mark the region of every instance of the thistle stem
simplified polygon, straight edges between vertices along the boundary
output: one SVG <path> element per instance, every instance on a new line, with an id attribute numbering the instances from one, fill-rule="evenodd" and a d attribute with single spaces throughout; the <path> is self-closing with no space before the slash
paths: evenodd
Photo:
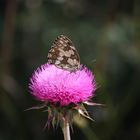
<path id="1" fill-rule="evenodd" d="M 69 124 L 66 119 L 64 119 L 62 129 L 64 137 L 64 140 L 71 140 L 70 135 L 70 131 Z"/>

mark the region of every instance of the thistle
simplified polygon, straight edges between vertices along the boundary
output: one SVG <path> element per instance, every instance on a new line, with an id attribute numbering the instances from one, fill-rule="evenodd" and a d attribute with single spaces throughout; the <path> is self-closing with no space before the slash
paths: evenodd
<path id="1" fill-rule="evenodd" d="M 37 69 L 33 74 L 30 80 L 29 87 L 32 95 L 38 100 L 42 102 L 42 106 L 33 107 L 30 109 L 40 109 L 42 108 L 48 111 L 48 119 L 46 124 L 45 127 L 52 125 L 53 126 L 57 126 L 59 123 L 62 128 L 65 140 L 70 140 L 70 132 L 69 128 L 72 124 L 74 113 L 77 112 L 81 115 L 87 118 L 92 120 L 88 114 L 84 106 L 84 104 L 91 105 L 100 105 L 95 103 L 90 102 L 90 99 L 94 96 L 96 88 L 96 84 L 94 76 L 90 70 L 87 67 L 80 64 L 80 60 L 77 51 L 70 40 L 66 37 L 62 35 L 55 40 L 51 49 L 49 52 L 48 57 L 48 63 L 44 64 Z"/>

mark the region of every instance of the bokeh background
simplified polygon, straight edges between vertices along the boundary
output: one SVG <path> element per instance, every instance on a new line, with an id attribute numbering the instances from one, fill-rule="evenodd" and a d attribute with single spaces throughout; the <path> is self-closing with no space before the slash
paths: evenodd
<path id="1" fill-rule="evenodd" d="M 28 85 L 32 72 L 39 66 L 47 62 L 47 54 L 54 39 L 61 34 L 67 35 L 74 43 L 81 57 L 81 62 L 89 67 L 94 73 L 99 87 L 93 100 L 94 101 L 106 105 L 103 107 L 87 107 L 90 114 L 96 121 L 92 122 L 86 119 L 80 119 L 76 117 L 74 122 L 72 136 L 73 140 L 79 139 L 84 140 L 140 140 L 140 1 L 138 0 L 16 0 L 1 0 L 0 3 L 0 140 L 43 140 L 64 139 L 60 128 L 54 129 L 50 128 L 43 131 L 44 125 L 47 119 L 47 112 L 43 112 L 38 110 L 24 111 L 26 109 L 32 106 L 39 104 L 29 93 Z"/>

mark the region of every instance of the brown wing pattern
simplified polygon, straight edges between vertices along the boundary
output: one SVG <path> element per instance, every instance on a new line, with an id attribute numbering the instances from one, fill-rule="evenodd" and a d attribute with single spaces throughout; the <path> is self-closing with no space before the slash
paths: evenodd
<path id="1" fill-rule="evenodd" d="M 59 68 L 60 68 L 70 71 L 74 71 L 80 68 L 80 58 L 78 53 L 71 40 L 67 37 L 63 35 L 61 35 L 57 37 L 53 43 L 53 44 L 48 54 L 48 63 L 53 64 Z"/>

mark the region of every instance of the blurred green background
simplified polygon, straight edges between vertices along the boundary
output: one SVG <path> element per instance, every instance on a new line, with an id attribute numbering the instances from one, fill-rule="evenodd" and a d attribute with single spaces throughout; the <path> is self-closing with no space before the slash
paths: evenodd
<path id="1" fill-rule="evenodd" d="M 26 109 L 32 106 L 39 104 L 29 93 L 28 85 L 32 72 L 39 66 L 47 62 L 47 54 L 53 41 L 58 35 L 63 34 L 69 37 L 74 43 L 81 57 L 81 63 L 87 65 L 94 73 L 99 87 L 96 93 L 96 97 L 92 100 L 99 103 L 105 104 L 105 107 L 87 107 L 90 114 L 96 121 L 92 122 L 88 120 L 76 118 L 73 127 L 74 131 L 71 135 L 73 140 L 79 139 L 84 140 L 140 140 L 140 56 L 140 0 L 16 0 L 1 0 L 0 3 L 0 140 L 43 140 L 64 139 L 60 128 L 54 130 L 51 128 L 44 131 L 42 130 L 47 119 L 47 114 L 38 110 L 24 111 Z"/>

